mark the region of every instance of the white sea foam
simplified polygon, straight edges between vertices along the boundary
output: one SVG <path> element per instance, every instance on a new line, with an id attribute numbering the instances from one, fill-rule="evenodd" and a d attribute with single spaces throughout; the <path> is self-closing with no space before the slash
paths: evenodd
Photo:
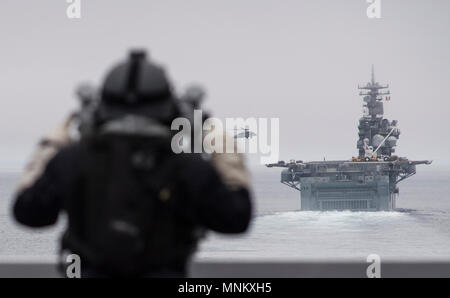
<path id="1" fill-rule="evenodd" d="M 442 233 L 427 224 L 422 218 L 421 214 L 416 212 L 365 212 L 337 211 L 327 212 L 299 211 L 297 212 L 286 212 L 257 217 L 254 221 L 250 231 L 247 235 L 237 238 L 226 237 L 213 234 L 204 242 L 198 255 L 199 258 L 210 258 L 225 259 L 230 258 L 251 259 L 364 259 L 368 255 L 374 253 L 386 258 L 399 259 L 422 259 L 426 258 L 445 259 L 450 258 L 450 235 Z M 448 222 L 450 216 L 445 214 Z"/>

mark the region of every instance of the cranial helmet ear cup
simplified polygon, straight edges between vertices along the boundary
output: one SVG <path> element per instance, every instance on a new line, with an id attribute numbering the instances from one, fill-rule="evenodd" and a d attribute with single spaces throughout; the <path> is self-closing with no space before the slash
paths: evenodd
<path id="1" fill-rule="evenodd" d="M 145 51 L 135 50 L 130 53 L 128 60 L 114 67 L 107 75 L 103 85 L 102 94 L 102 102 L 109 104 L 127 104 L 131 105 L 141 103 L 150 103 L 173 97 L 172 96 L 171 86 L 163 69 L 147 60 Z"/>

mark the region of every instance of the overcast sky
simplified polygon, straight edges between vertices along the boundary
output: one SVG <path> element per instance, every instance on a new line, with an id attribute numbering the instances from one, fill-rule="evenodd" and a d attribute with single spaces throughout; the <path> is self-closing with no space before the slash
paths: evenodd
<path id="1" fill-rule="evenodd" d="M 357 84 L 369 81 L 371 64 L 375 64 L 377 81 L 391 85 L 391 102 L 384 105 L 388 119 L 397 119 L 402 132 L 397 151 L 399 155 L 417 159 L 432 159 L 438 164 L 450 164 L 449 150 L 450 108 L 449 92 L 450 82 L 450 1 L 382 0 L 382 19 L 367 19 L 365 0 L 308 0 L 226 0 L 132 1 L 82 0 L 82 19 L 70 21 L 66 16 L 67 3 L 63 0 L 43 1 L 1 0 L 0 5 L 0 116 L 0 170 L 21 167 L 40 135 L 62 120 L 77 104 L 72 92 L 79 82 L 88 81 L 99 85 L 107 69 L 126 56 L 127 49 L 135 46 L 148 48 L 154 61 L 164 64 L 178 89 L 192 82 L 201 82 L 207 87 L 209 96 L 206 105 L 218 117 L 280 117 L 280 150 L 282 159 L 347 159 L 356 154 L 357 125 L 362 113 L 362 100 L 358 95 Z"/>

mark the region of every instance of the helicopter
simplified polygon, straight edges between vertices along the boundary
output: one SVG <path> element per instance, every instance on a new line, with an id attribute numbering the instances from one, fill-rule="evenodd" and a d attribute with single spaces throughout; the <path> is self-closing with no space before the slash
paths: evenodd
<path id="1" fill-rule="evenodd" d="M 238 139 L 239 138 L 244 138 L 248 139 L 253 137 L 257 134 L 251 131 L 250 131 L 248 127 L 244 128 L 235 128 L 235 131 L 242 130 L 242 132 L 236 133 L 234 136 L 234 138 Z"/>

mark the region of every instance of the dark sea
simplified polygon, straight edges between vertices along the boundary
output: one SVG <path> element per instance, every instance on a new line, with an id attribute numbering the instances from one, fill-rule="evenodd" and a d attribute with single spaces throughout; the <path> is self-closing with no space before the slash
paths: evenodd
<path id="1" fill-rule="evenodd" d="M 397 202 L 398 211 L 388 212 L 366 212 L 334 211 L 328 212 L 300 211 L 300 197 L 299 192 L 280 183 L 280 170 L 261 167 L 252 168 L 253 189 L 255 206 L 254 219 L 247 234 L 236 236 L 225 236 L 210 232 L 202 243 L 196 257 L 200 259 L 230 260 L 364 260 L 370 254 L 378 254 L 381 258 L 396 260 L 450 260 L 450 168 L 418 167 L 418 173 L 400 184 L 400 196 Z M 0 173 L 0 258 L 13 258 L 32 257 L 37 259 L 54 257 L 58 251 L 58 240 L 66 222 L 63 216 L 56 227 L 33 230 L 19 226 L 12 218 L 10 213 L 12 196 L 19 174 L 11 172 Z"/>

